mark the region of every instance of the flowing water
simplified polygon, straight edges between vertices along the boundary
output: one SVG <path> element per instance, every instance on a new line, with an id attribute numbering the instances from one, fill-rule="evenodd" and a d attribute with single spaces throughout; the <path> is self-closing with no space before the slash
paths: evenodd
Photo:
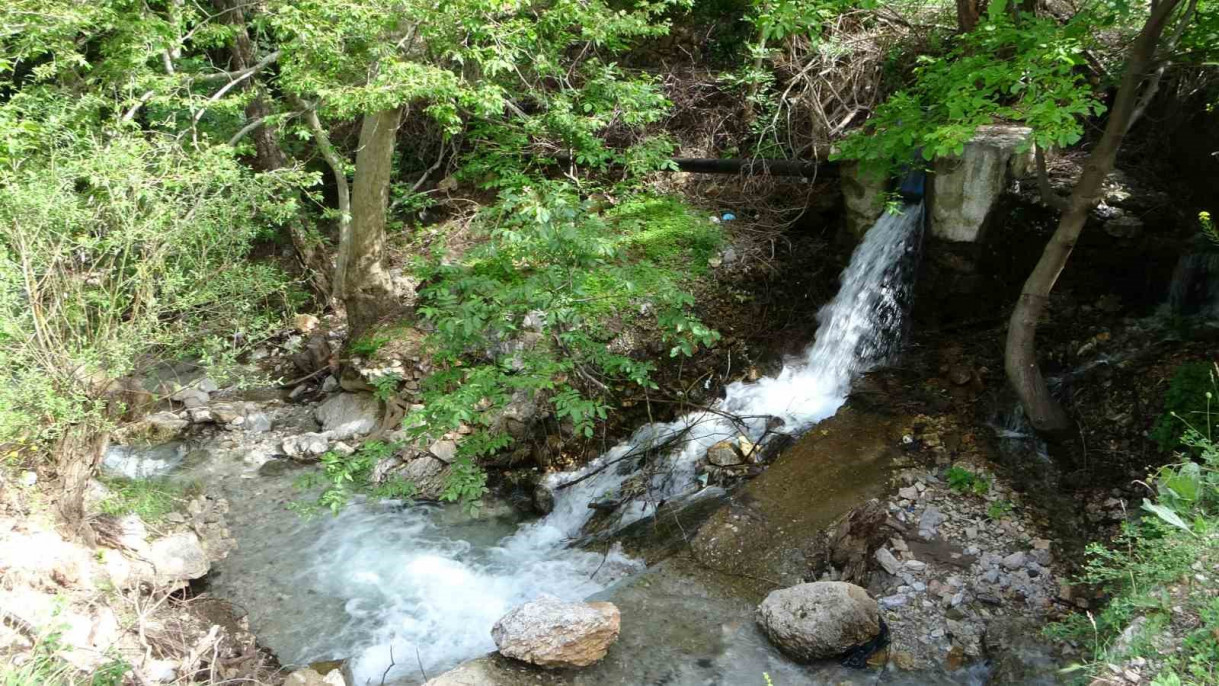
<path id="1" fill-rule="evenodd" d="M 251 478 L 213 462 L 188 475 L 215 484 L 234 504 L 229 520 L 241 548 L 218 565 L 211 591 L 245 606 L 258 636 L 288 664 L 351 657 L 357 683 L 378 683 L 393 661 L 386 683 L 415 683 L 421 671 L 433 674 L 494 649 L 490 636 L 491 625 L 511 607 L 544 592 L 570 600 L 585 599 L 641 567 L 617 552 L 604 556 L 568 546 L 581 536 L 595 501 L 619 502 L 610 526 L 620 526 L 652 513 L 654 502 L 699 489 L 696 467 L 709 445 L 741 435 L 757 441 L 769 430 L 797 433 L 835 413 L 845 401 L 853 377 L 887 360 L 899 342 L 921 236 L 923 209 L 921 203 L 881 217 L 854 252 L 835 300 L 821 310 L 816 341 L 799 358 L 790 360 L 776 377 L 728 386 L 725 397 L 713 407 L 669 422 L 644 426 L 629 439 L 577 472 L 552 475 L 547 483 L 555 491 L 555 510 L 542 520 L 521 524 L 508 515 L 469 520 L 447 509 L 356 502 L 338 516 L 301 520 L 282 506 L 299 495 L 291 490 L 292 474 Z M 619 492 L 630 477 L 645 482 L 647 498 L 627 498 Z"/>

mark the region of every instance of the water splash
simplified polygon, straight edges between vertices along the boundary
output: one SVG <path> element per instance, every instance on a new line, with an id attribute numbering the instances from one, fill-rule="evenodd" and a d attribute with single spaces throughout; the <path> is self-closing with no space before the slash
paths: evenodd
<path id="1" fill-rule="evenodd" d="M 908 304 L 909 282 L 921 239 L 923 210 L 921 203 L 882 217 L 855 250 L 836 298 L 818 313 L 820 325 L 815 343 L 773 378 L 730 385 L 717 405 L 670 422 L 643 426 L 629 439 L 580 470 L 548 477 L 556 496 L 554 511 L 544 519 L 512 529 L 505 525 L 452 526 L 439 520 L 443 511 L 425 508 L 388 508 L 356 503 L 335 519 L 292 525 L 276 539 L 262 539 L 278 551 L 292 545 L 297 563 L 288 579 L 267 579 L 265 583 L 295 586 L 291 601 L 280 606 L 287 614 L 254 622 L 260 635 L 289 663 L 352 656 L 356 683 L 379 683 L 388 668 L 387 684 L 418 679 L 420 665 L 432 675 L 494 648 L 489 629 L 510 607 L 544 592 L 571 600 L 585 598 L 638 567 L 620 554 L 600 555 L 568 547 L 582 532 L 595 500 L 617 503 L 614 517 L 618 526 L 651 514 L 659 501 L 699 489 L 695 471 L 708 446 L 743 434 L 757 440 L 772 426 L 794 434 L 833 414 L 845 401 L 853 377 L 887 360 L 896 351 Z M 227 574 L 231 583 L 240 583 L 271 563 L 275 553 L 267 560 Z M 641 484 L 647 496 L 628 498 Z"/>

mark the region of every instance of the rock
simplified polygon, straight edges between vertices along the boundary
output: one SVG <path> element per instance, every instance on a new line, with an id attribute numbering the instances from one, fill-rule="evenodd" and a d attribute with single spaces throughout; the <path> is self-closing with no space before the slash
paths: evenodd
<path id="1" fill-rule="evenodd" d="M 216 422 L 223 424 L 229 424 L 242 417 L 244 413 L 244 409 L 238 403 L 218 403 L 213 405 L 209 408 Z"/>
<path id="2" fill-rule="evenodd" d="M 157 580 L 168 583 L 199 579 L 209 571 L 208 557 L 197 535 L 191 531 L 169 535 L 152 542 L 146 555 L 147 561 L 152 564 Z"/>
<path id="3" fill-rule="evenodd" d="M 620 612 L 612 603 L 570 603 L 546 595 L 517 607 L 495 623 L 491 633 L 499 652 L 504 656 L 548 668 L 564 668 L 588 666 L 603 658 L 611 645 L 617 640 L 620 626 Z"/>
<path id="4" fill-rule="evenodd" d="M 1001 563 L 1003 567 L 1009 570 L 1015 570 L 1023 567 L 1026 563 L 1026 555 L 1022 552 L 1016 552 L 1004 557 Z"/>
<path id="5" fill-rule="evenodd" d="M 306 459 L 318 457 L 327 451 L 329 442 L 325 435 L 318 433 L 307 433 L 285 438 L 281 446 L 284 453 L 294 459 Z"/>
<path id="6" fill-rule="evenodd" d="M 178 676 L 178 662 L 173 660 L 149 659 L 145 661 L 141 671 L 142 675 L 151 683 L 170 683 L 176 680 Z"/>
<path id="7" fill-rule="evenodd" d="M 955 385 L 962 386 L 969 384 L 973 377 L 973 371 L 969 366 L 961 364 L 956 364 L 949 369 L 948 376 L 949 381 Z"/>
<path id="8" fill-rule="evenodd" d="M 323 381 L 321 385 L 321 391 L 324 393 L 331 393 L 335 391 L 339 388 L 339 381 L 334 375 L 328 375 Z"/>
<path id="9" fill-rule="evenodd" d="M 843 582 L 824 581 L 803 584 L 771 592 L 759 606 L 756 615 L 757 621 L 772 643 L 794 659 L 805 662 L 836 657 L 875 638 L 880 632 L 879 607 L 862 587 Z"/>
<path id="10" fill-rule="evenodd" d="M 888 596 L 882 597 L 879 602 L 881 606 L 887 609 L 892 609 L 898 607 L 903 606 L 907 603 L 908 599 L 904 594 L 899 593 Z"/>
<path id="11" fill-rule="evenodd" d="M 187 414 L 191 423 L 198 424 L 213 423 L 215 419 L 211 411 L 207 407 L 188 408 Z"/>
<path id="12" fill-rule="evenodd" d="M 254 411 L 245 416 L 245 422 L 243 428 L 247 433 L 264 433 L 268 431 L 273 427 L 270 419 L 264 412 L 258 411 Z"/>
<path id="13" fill-rule="evenodd" d="M 376 428 L 380 417 L 380 403 L 376 398 L 370 395 L 350 393 L 335 394 L 318 406 L 315 412 L 316 418 L 326 432 L 334 439 L 343 440 L 370 433 Z"/>
<path id="14" fill-rule="evenodd" d="M 1141 234 L 1144 224 L 1143 220 L 1138 217 L 1129 215 L 1124 215 L 1105 221 L 1103 228 L 1106 233 L 1112 237 L 1121 239 L 1124 238 L 1135 238 Z"/>
<path id="15" fill-rule="evenodd" d="M 143 424 L 149 440 L 155 442 L 170 440 L 179 436 L 188 426 L 189 422 L 170 412 L 158 412 L 145 417 Z"/>
<path id="16" fill-rule="evenodd" d="M 345 681 L 340 671 L 336 669 L 331 671 L 324 677 L 316 671 L 312 669 L 302 669 L 294 672 L 289 675 L 284 682 L 284 686 L 346 686 Z"/>
<path id="17" fill-rule="evenodd" d="M 555 504 L 555 497 L 554 492 L 543 484 L 539 484 L 534 489 L 532 496 L 532 503 L 535 510 L 542 515 L 548 515 L 553 511 Z"/>
<path id="18" fill-rule="evenodd" d="M 438 440 L 431 444 L 428 449 L 431 454 L 445 463 L 450 463 L 456 458 L 458 447 L 456 442 L 452 440 Z"/>
<path id="19" fill-rule="evenodd" d="M 950 241 L 974 243 L 978 241 L 992 211 L 1005 189 L 1010 178 L 1023 176 L 1027 171 L 1031 149 L 1023 153 L 1016 153 L 1017 148 L 1026 144 L 1032 133 L 1030 128 L 1008 125 L 980 126 L 960 157 L 940 157 L 934 163 L 932 203 L 930 207 L 930 229 L 933 237 Z"/>
<path id="20" fill-rule="evenodd" d="M 723 440 L 711 446 L 707 452 L 707 459 L 709 464 L 721 467 L 735 466 L 744 463 L 743 459 L 738 451 L 738 447 L 735 441 L 729 440 Z"/>
<path id="21" fill-rule="evenodd" d="M 920 534 L 925 538 L 931 538 L 936 535 L 939 526 L 945 521 L 945 517 L 937 508 L 929 506 L 924 510 L 919 519 L 918 526 Z"/>
<path id="22" fill-rule="evenodd" d="M 917 500 L 919 497 L 919 492 L 917 488 L 913 486 L 910 486 L 899 489 L 898 493 L 899 497 L 905 499 L 913 501 Z"/>
<path id="23" fill-rule="evenodd" d="M 479 658 L 462 664 L 455 668 L 425 682 L 424 686 L 499 686 L 505 682 L 497 678 L 495 670 L 489 666 L 487 658 Z"/>
<path id="24" fill-rule="evenodd" d="M 203 390 L 193 387 L 188 387 L 177 391 L 171 396 L 171 400 L 182 403 L 188 408 L 195 407 L 200 407 L 206 404 L 209 399 L 209 394 Z"/>
<path id="25" fill-rule="evenodd" d="M 901 567 L 900 563 L 887 548 L 878 548 L 875 554 L 876 559 L 889 575 L 897 575 Z"/>
<path id="26" fill-rule="evenodd" d="M 309 314 L 297 314 L 294 318 L 294 327 L 298 333 L 309 333 L 316 329 L 320 322 L 316 316 Z"/>

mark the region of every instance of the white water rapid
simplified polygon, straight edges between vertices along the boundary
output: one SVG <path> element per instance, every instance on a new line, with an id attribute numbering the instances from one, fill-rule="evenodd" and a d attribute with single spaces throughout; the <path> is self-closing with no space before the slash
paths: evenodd
<path id="1" fill-rule="evenodd" d="M 489 629 L 508 609 L 543 592 L 573 600 L 586 598 L 639 566 L 620 555 L 604 556 L 567 547 L 589 520 L 592 501 L 624 501 L 615 514 L 620 525 L 649 514 L 653 502 L 697 490 L 696 465 L 711 444 L 743 434 L 755 441 L 781 420 L 780 432 L 796 433 L 835 413 L 845 400 L 853 377 L 887 359 L 900 339 L 912 267 L 921 240 L 922 204 L 882 217 L 855 250 L 836 298 L 818 314 L 820 325 L 815 342 L 801 357 L 789 361 L 779 375 L 752 383 L 733 383 L 715 407 L 666 423 L 647 426 L 578 472 L 552 475 L 547 484 L 555 490 L 555 510 L 533 523 L 446 521 L 446 510 L 424 507 L 396 508 L 368 503 L 352 505 L 337 518 L 248 522 L 273 548 L 253 552 L 242 542 L 244 559 L 223 562 L 214 592 L 241 594 L 234 586 L 264 576 L 264 592 L 236 598 L 249 606 L 266 595 L 287 596 L 273 611 L 250 611 L 254 628 L 287 664 L 351 656 L 357 683 L 379 683 L 394 658 L 386 683 L 418 681 L 421 667 L 430 675 L 494 649 Z M 616 492 L 646 461 L 649 502 L 623 498 Z M 276 559 L 293 550 L 291 565 Z M 278 568 L 274 579 L 264 570 Z M 648 450 L 662 444 L 671 450 Z"/>

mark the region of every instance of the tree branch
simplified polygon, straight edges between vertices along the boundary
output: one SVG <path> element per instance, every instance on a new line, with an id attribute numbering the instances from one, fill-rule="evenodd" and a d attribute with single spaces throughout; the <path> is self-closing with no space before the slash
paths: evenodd
<path id="1" fill-rule="evenodd" d="M 264 69 L 277 61 L 281 55 L 281 50 L 275 50 L 253 65 L 245 69 L 232 71 L 220 72 L 194 77 L 193 81 L 199 83 L 210 83 L 230 80 L 234 83 L 244 80 L 255 73 Z"/>
<path id="2" fill-rule="evenodd" d="M 315 137 L 320 153 L 331 169 L 337 189 L 340 216 L 339 221 L 339 238 L 340 246 L 332 288 L 332 296 L 340 299 L 344 297 L 348 250 L 343 249 L 345 243 L 351 243 L 351 197 L 344 163 L 335 150 L 316 113 L 316 107 L 308 105 L 295 96 L 290 96 L 294 106 L 302 110 L 306 120 Z"/>
<path id="3" fill-rule="evenodd" d="M 1163 76 L 1172 63 L 1171 56 L 1161 61 L 1157 68 L 1148 79 L 1127 127 L 1127 133 L 1143 115 L 1158 92 Z M 1171 54 L 1192 18 L 1196 8 L 1197 0 L 1190 0 L 1172 35 L 1166 42 L 1161 52 Z"/>

